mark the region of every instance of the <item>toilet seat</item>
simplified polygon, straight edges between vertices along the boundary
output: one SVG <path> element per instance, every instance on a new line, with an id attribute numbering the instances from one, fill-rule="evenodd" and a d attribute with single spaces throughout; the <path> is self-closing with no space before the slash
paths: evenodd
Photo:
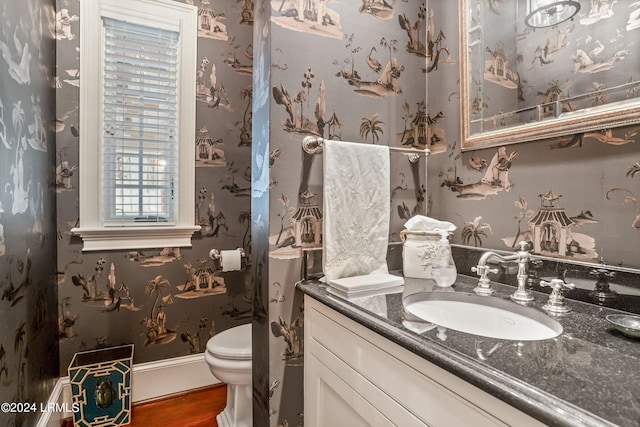
<path id="1" fill-rule="evenodd" d="M 239 326 L 233 327 L 213 336 L 207 343 L 207 352 L 217 358 L 239 360 L 251 360 L 252 356 L 252 324 L 245 324 Z"/>

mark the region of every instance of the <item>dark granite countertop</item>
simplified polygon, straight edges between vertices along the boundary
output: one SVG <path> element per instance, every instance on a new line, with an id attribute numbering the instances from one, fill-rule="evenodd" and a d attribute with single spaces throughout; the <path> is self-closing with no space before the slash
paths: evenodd
<path id="1" fill-rule="evenodd" d="M 565 316 L 555 317 L 563 326 L 563 333 L 556 338 L 538 341 L 510 341 L 483 337 L 437 327 L 405 315 L 402 301 L 404 296 L 419 292 L 429 291 L 432 287 L 428 281 L 407 278 L 403 293 L 390 294 L 347 300 L 327 292 L 325 286 L 316 280 L 306 280 L 297 285 L 301 291 L 366 327 L 541 421 L 553 426 L 640 426 L 640 340 L 628 338 L 612 328 L 605 319 L 605 315 L 621 311 L 581 302 L 566 300 L 572 311 Z M 453 289 L 462 292 L 471 292 L 478 279 L 460 275 Z M 514 287 L 492 282 L 496 297 L 507 299 Z M 540 309 L 549 296 L 534 291 L 535 300 L 530 306 Z"/>

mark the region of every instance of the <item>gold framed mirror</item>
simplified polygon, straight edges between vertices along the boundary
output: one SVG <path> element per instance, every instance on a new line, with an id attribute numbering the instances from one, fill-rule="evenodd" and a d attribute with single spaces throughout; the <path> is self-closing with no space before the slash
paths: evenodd
<path id="1" fill-rule="evenodd" d="M 640 56 L 635 54 L 640 49 L 640 2 L 622 1 L 613 8 L 614 0 L 589 1 L 529 0 L 459 0 L 461 113 L 461 148 L 468 150 L 590 132 L 611 134 L 610 128 L 640 123 Z"/>

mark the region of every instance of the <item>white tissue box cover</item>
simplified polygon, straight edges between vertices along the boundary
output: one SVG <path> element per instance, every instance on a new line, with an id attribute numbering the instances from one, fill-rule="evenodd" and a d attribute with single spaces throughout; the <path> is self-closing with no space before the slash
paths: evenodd
<path id="1" fill-rule="evenodd" d="M 420 240 L 406 240 L 403 246 L 403 273 L 404 277 L 417 278 L 431 278 L 431 266 L 437 249 L 438 239 L 422 239 Z"/>

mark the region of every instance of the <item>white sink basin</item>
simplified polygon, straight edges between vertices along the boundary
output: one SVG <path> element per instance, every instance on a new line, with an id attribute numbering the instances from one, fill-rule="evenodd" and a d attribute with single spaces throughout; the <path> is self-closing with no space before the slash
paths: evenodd
<path id="1" fill-rule="evenodd" d="M 522 341 L 533 341 L 553 338 L 561 334 L 563 329 L 560 323 L 541 312 L 533 308 L 520 305 L 498 298 L 459 292 L 435 292 L 419 293 L 407 296 L 403 300 L 405 311 L 425 321 L 447 328 L 471 334 L 492 338 Z"/>

